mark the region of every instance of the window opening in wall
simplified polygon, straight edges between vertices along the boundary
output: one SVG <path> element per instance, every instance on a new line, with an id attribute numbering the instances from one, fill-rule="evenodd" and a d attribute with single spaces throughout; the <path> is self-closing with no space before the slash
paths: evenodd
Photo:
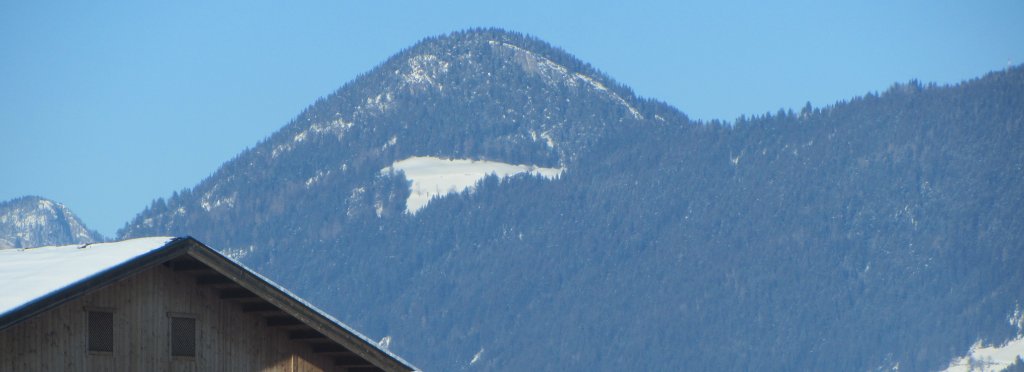
<path id="1" fill-rule="evenodd" d="M 193 317 L 185 317 L 171 316 L 171 356 L 195 357 L 196 353 L 196 319 Z"/>
<path id="2" fill-rule="evenodd" d="M 88 313 L 88 350 L 99 352 L 113 352 L 113 333 L 114 324 L 112 311 L 102 311 L 90 310 Z"/>

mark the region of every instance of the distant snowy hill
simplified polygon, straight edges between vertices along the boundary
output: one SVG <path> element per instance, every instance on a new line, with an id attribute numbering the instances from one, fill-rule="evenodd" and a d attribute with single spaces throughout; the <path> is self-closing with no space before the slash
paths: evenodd
<path id="1" fill-rule="evenodd" d="M 831 105 L 745 117 L 729 123 L 692 121 L 672 106 L 639 97 L 593 67 L 538 39 L 500 30 L 471 30 L 427 39 L 403 51 L 308 107 L 279 131 L 229 161 L 198 185 L 157 200 L 119 231 L 121 237 L 191 235 L 239 259 L 340 317 L 426 370 L 635 370 L 926 371 L 969 366 L 1016 352 L 1023 330 L 1019 327 L 1024 300 L 1024 67 L 1014 67 L 949 87 L 908 82 Z"/>
<path id="2" fill-rule="evenodd" d="M 62 204 L 35 196 L 27 196 L 0 203 L 0 248 L 18 248 L 81 243 L 89 243 L 102 241 L 103 237 L 98 233 L 87 228 L 78 217 Z"/>

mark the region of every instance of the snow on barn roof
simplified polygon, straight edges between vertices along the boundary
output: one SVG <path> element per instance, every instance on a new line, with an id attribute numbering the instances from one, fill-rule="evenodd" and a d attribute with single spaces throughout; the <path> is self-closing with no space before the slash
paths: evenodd
<path id="1" fill-rule="evenodd" d="M 186 257 L 228 278 L 241 287 L 304 323 L 309 327 L 367 360 L 374 360 L 377 366 L 390 371 L 419 371 L 415 366 L 272 281 L 190 237 L 152 237 L 127 240 L 118 242 L 16 249 L 0 249 L 0 330 L 24 320 L 73 298 L 88 290 L 98 288 L 138 271 L 159 263 L 172 264 Z"/>
<path id="2" fill-rule="evenodd" d="M 24 305 L 45 297 L 50 294 L 120 265 L 132 259 L 163 247 L 174 238 L 168 237 L 150 237 L 110 243 L 101 243 L 82 245 L 51 246 L 22 249 L 0 249 L 0 317 Z"/>

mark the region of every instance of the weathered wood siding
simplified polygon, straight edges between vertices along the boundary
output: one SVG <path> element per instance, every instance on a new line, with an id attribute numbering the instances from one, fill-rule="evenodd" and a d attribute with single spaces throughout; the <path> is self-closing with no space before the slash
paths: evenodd
<path id="1" fill-rule="evenodd" d="M 237 303 L 220 299 L 214 289 L 197 286 L 193 276 L 174 272 L 161 264 L 141 273 L 67 303 L 0 332 L 0 371 L 228 371 L 317 371 L 333 369 L 333 360 L 328 357 L 314 354 L 308 345 L 288 339 L 286 330 L 267 327 L 264 319 L 258 315 L 243 313 Z M 87 311 L 90 307 L 114 309 L 114 352 L 105 354 L 87 351 Z M 195 358 L 170 356 L 170 319 L 167 313 L 184 313 L 196 316 L 197 348 Z"/>

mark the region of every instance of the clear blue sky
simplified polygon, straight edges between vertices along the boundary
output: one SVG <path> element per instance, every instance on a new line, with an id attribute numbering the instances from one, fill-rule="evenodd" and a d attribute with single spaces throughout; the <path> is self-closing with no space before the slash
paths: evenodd
<path id="1" fill-rule="evenodd" d="M 109 236 L 154 199 L 196 184 L 227 160 L 284 125 L 310 103 L 424 37 L 477 26 L 494 26 L 531 34 L 573 53 L 644 96 L 666 101 L 694 118 L 731 120 L 740 115 L 800 107 L 806 102 L 821 106 L 915 78 L 925 82 L 953 83 L 1024 62 L 1024 1 L 706 1 L 437 1 L 246 1 L 230 2 L 4 1 L 0 11 L 0 201 L 32 193 L 65 203 L 91 227 Z"/>

